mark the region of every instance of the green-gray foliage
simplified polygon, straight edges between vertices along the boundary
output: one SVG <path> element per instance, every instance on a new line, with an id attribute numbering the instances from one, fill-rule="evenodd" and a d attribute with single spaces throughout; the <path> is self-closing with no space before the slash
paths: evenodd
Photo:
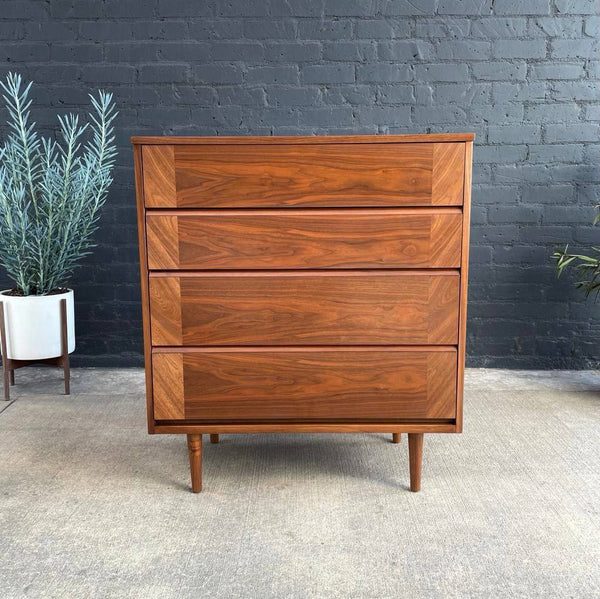
<path id="1" fill-rule="evenodd" d="M 568 253 L 568 244 L 563 251 L 554 251 L 553 257 L 556 261 L 556 273 L 558 278 L 568 267 L 573 267 L 578 271 L 580 280 L 576 282 L 576 286 L 584 291 L 586 298 L 593 292 L 596 292 L 596 300 L 600 292 L 600 248 L 596 247 L 590 248 L 597 254 L 594 256 L 590 256 L 579 254 L 572 254 Z M 593 224 L 596 225 L 600 220 L 600 213 L 594 219 Z"/>
<path id="2" fill-rule="evenodd" d="M 30 117 L 31 101 L 28 97 L 32 82 L 23 87 L 21 76 L 10 73 L 0 85 L 9 115 L 9 135 L 0 149 L 0 260 L 10 277 L 25 295 L 43 295 L 66 283 L 80 259 L 93 247 L 92 236 L 97 228 L 99 211 L 106 199 L 116 155 L 116 150 L 112 123 L 116 114 L 111 94 L 99 91 L 97 99 L 90 94 L 93 111 L 90 115 L 90 123 L 80 125 L 78 116 L 71 114 L 59 116 L 60 132 L 57 140 L 39 136 Z"/>

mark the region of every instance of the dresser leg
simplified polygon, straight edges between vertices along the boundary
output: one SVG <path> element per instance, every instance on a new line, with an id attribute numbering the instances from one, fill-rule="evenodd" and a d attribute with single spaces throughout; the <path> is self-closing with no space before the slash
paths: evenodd
<path id="1" fill-rule="evenodd" d="M 393 437 L 392 442 L 397 444 L 401 442 L 401 433 L 393 433 Z"/>
<path id="2" fill-rule="evenodd" d="M 420 491 L 421 485 L 422 449 L 423 451 L 423 433 L 408 433 L 409 453 L 410 477 L 410 490 L 414 492 Z"/>
<path id="3" fill-rule="evenodd" d="M 219 443 L 219 434 L 210 434 L 210 441 L 212 444 L 216 444 Z"/>
<path id="4" fill-rule="evenodd" d="M 187 437 L 188 450 L 190 463 L 191 479 L 192 490 L 195 494 L 202 490 L 202 434 L 188 434 Z"/>

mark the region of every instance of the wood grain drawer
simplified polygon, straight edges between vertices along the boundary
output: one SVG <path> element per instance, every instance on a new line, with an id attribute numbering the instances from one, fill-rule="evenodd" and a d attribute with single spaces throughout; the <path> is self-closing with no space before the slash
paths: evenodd
<path id="1" fill-rule="evenodd" d="M 456 394 L 457 354 L 454 348 L 413 349 L 401 348 L 341 348 L 231 349 L 227 348 L 152 354 L 155 420 L 241 421 L 314 420 L 346 420 L 375 421 L 417 419 L 451 419 L 456 417 Z"/>
<path id="2" fill-rule="evenodd" d="M 366 271 L 227 273 L 188 273 L 180 275 L 155 275 L 150 277 L 150 300 L 152 345 L 348 345 L 456 344 L 458 331 L 459 275 L 456 271 L 381 271 Z"/>
<path id="3" fill-rule="evenodd" d="M 295 145 L 216 145 L 207 147 L 195 145 L 148 145 L 143 147 L 144 200 L 147 207 L 224 208 L 247 207 L 290 207 L 297 206 L 320 207 L 461 205 L 463 201 L 465 143 L 335 144 Z"/>
<path id="4" fill-rule="evenodd" d="M 217 210 L 165 212 L 149 212 L 146 217 L 148 253 L 148 265 L 151 270 L 190 269 L 288 269 L 321 268 L 452 268 L 460 266 L 461 246 L 462 211 L 457 208 L 422 208 L 418 209 L 382 210 Z"/>

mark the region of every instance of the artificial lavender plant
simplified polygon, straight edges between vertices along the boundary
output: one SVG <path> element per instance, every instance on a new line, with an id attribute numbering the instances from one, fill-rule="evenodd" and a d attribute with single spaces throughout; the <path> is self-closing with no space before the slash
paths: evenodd
<path id="1" fill-rule="evenodd" d="M 99 91 L 96 98 L 90 95 L 93 112 L 89 115 L 90 123 L 80 125 L 78 116 L 73 114 L 58 117 L 60 132 L 56 140 L 39 136 L 30 117 L 31 102 L 29 93 L 32 83 L 23 86 L 21 76 L 10 73 L 0 85 L 9 115 L 7 140 L 0 147 L 0 262 L 16 285 L 16 292 L 25 295 L 45 295 L 65 284 L 80 260 L 93 246 L 92 237 L 97 228 L 100 209 L 106 200 L 116 155 L 113 121 L 117 113 L 110 93 Z"/>

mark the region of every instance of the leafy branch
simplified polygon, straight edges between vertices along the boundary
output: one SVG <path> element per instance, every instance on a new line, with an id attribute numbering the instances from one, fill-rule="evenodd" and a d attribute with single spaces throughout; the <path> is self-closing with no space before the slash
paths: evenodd
<path id="1" fill-rule="evenodd" d="M 591 248 L 596 253 L 594 257 L 580 254 L 572 254 L 568 252 L 568 245 L 561 251 L 555 251 L 552 256 L 556 261 L 556 276 L 560 277 L 563 272 L 572 266 L 578 273 L 580 280 L 575 283 L 576 287 L 584 291 L 586 298 L 595 292 L 595 300 L 600 294 L 600 248 L 596 247 Z M 593 225 L 596 225 L 600 220 L 600 213 L 594 218 Z"/>

